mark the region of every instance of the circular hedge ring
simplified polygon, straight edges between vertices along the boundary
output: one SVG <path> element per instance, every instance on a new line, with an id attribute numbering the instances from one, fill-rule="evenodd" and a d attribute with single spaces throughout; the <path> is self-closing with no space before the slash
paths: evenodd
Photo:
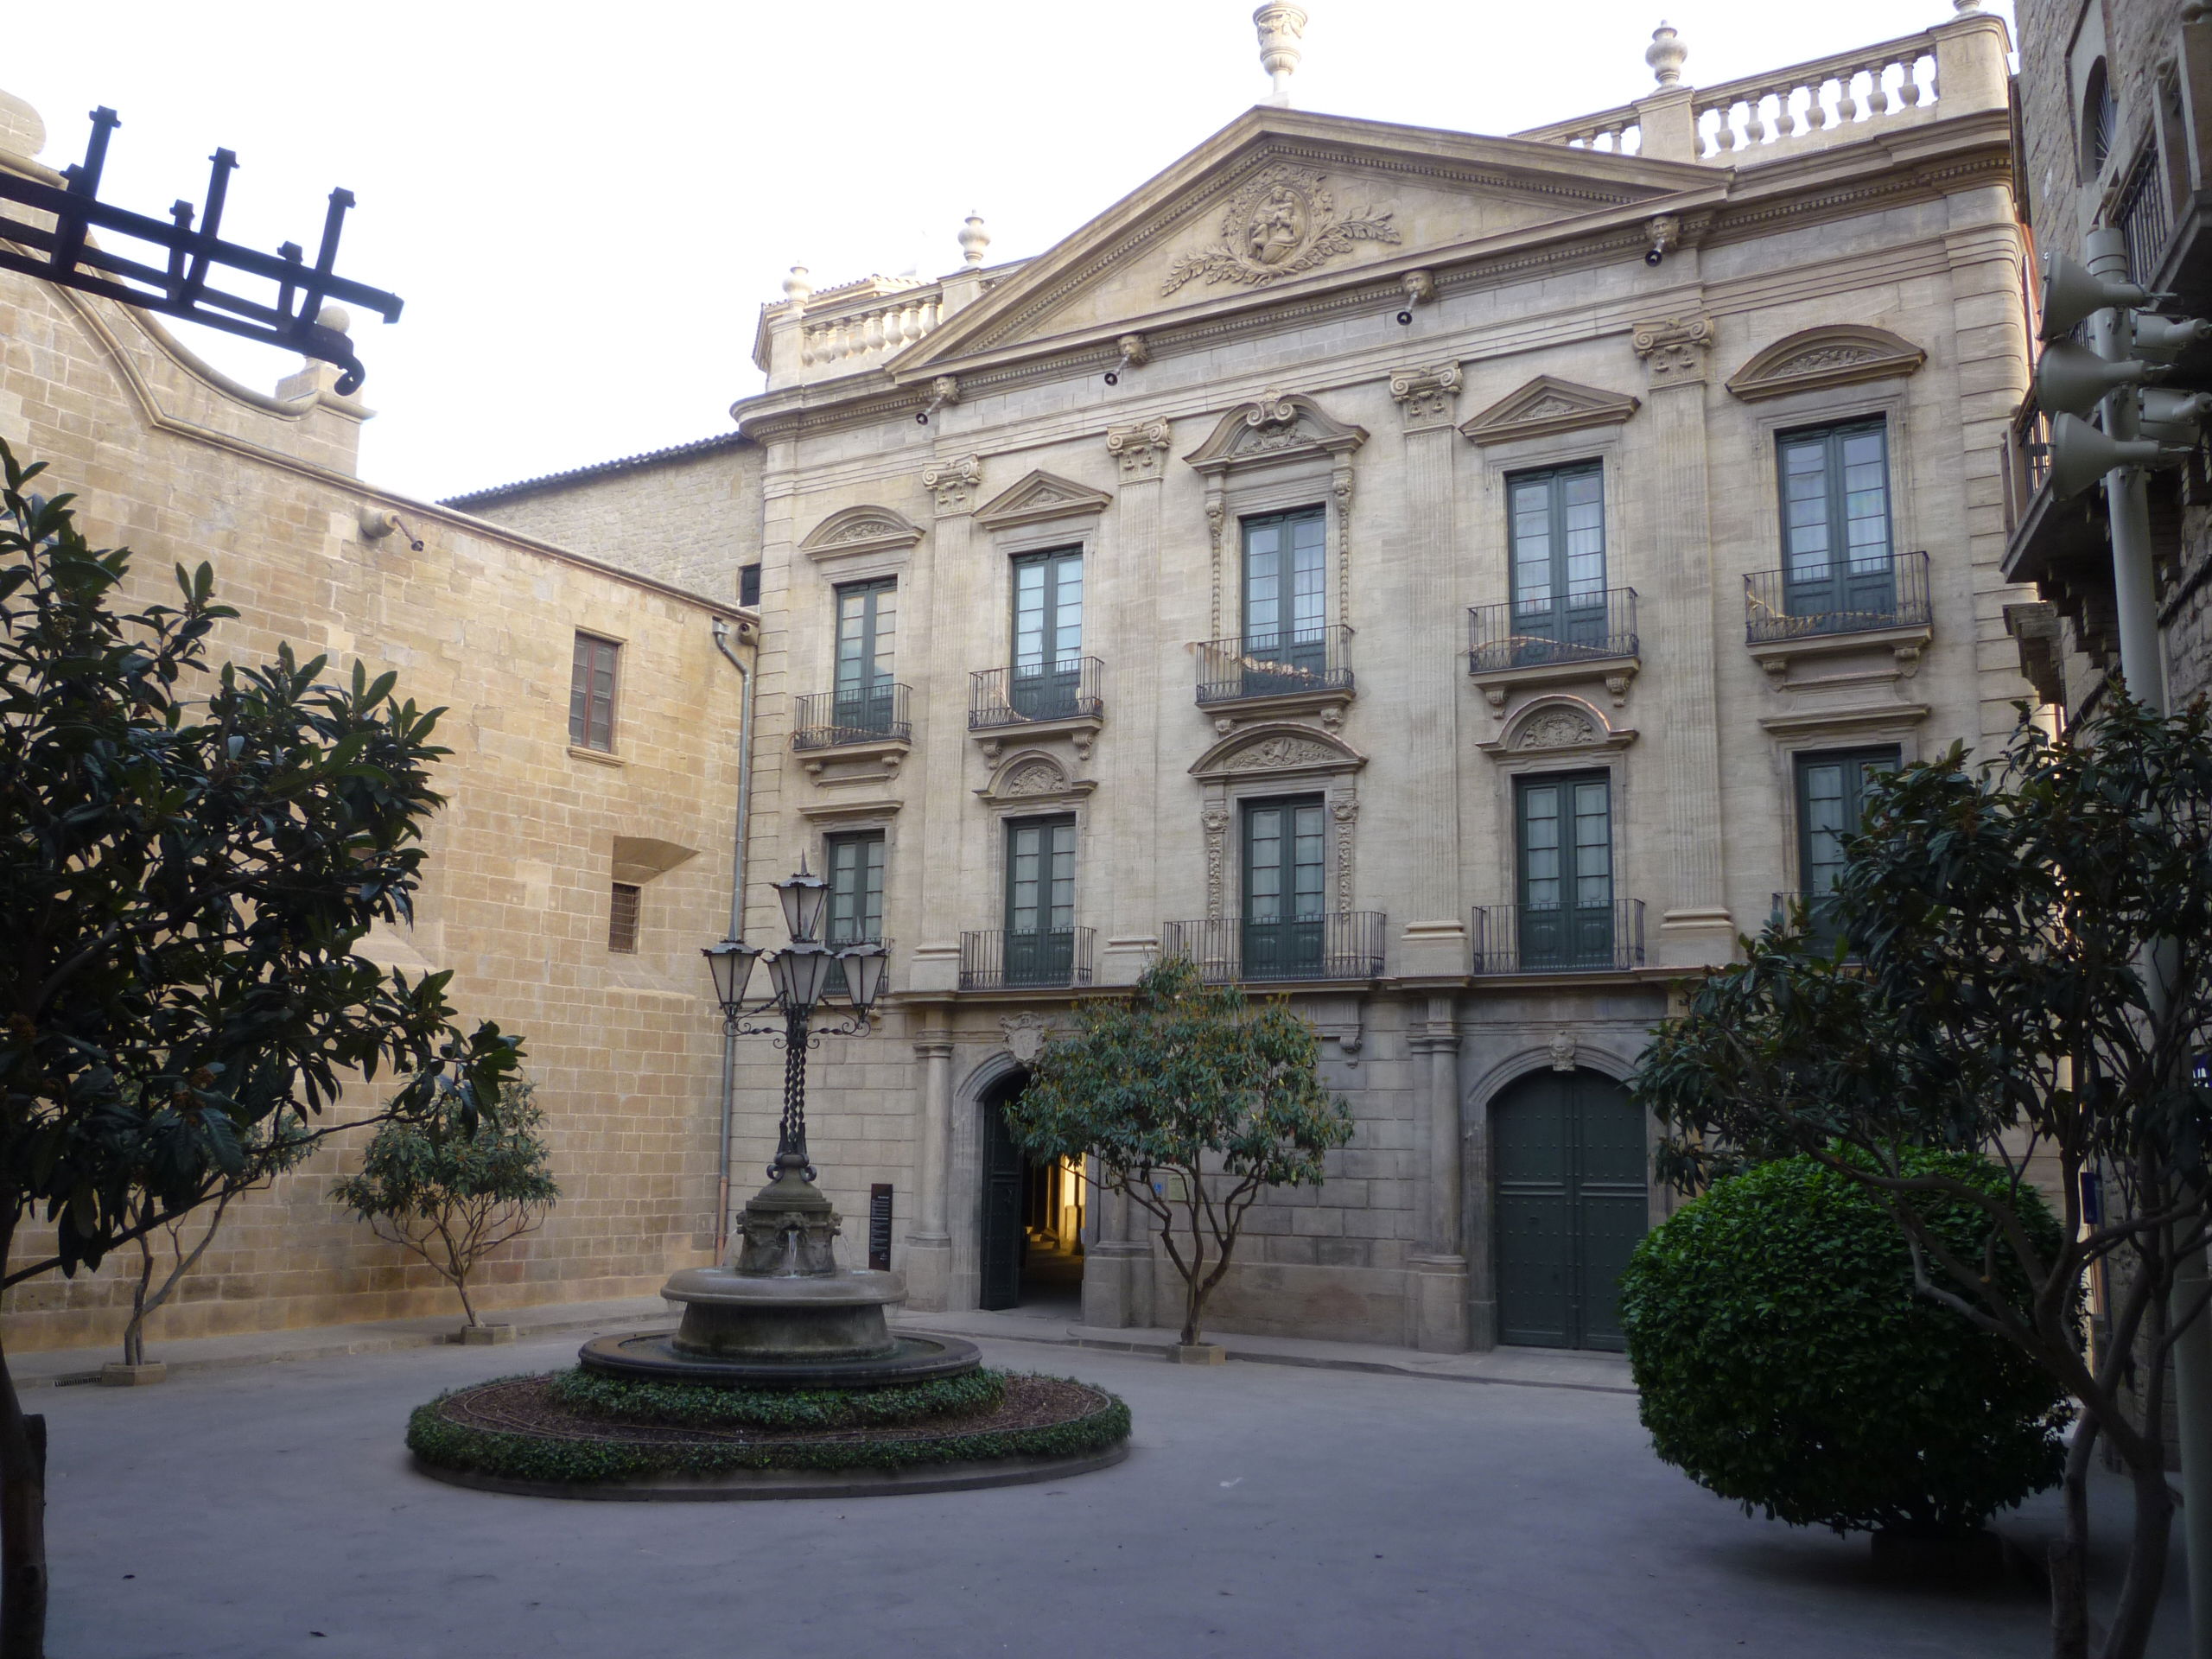
<path id="1" fill-rule="evenodd" d="M 2007 1342 L 1916 1291 L 1904 1234 L 1874 1192 L 1805 1156 L 1767 1163 L 1719 1182 L 1643 1239 L 1622 1280 L 1621 1308 L 1643 1420 L 1658 1455 L 1716 1493 L 1791 1524 L 1935 1535 L 1971 1532 L 1992 1515 L 2059 1482 L 2071 1403 L 2057 1384 Z M 1966 1260 L 1980 1260 L 1990 1222 L 1967 1200 L 1932 1201 L 1919 1197 L 1939 1237 Z M 1907 1173 L 1949 1174 L 1994 1194 L 2009 1191 L 2005 1172 L 1973 1154 L 1926 1151 L 1907 1154 Z M 2034 1192 L 2024 1190 L 2015 1198 L 2037 1248 L 2056 1253 L 2059 1225 Z M 1998 1273 L 2020 1277 L 2000 1244 Z"/>

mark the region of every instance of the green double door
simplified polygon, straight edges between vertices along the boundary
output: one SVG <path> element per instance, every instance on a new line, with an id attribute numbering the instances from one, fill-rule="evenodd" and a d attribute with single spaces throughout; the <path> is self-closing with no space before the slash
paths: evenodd
<path id="1" fill-rule="evenodd" d="M 1491 1110 L 1500 1341 L 1514 1344 L 1620 1351 L 1626 1345 L 1618 1315 L 1618 1281 L 1647 1227 L 1646 1146 L 1643 1118 L 1620 1084 L 1588 1071 L 1534 1073 L 1508 1087 Z"/>
<path id="2" fill-rule="evenodd" d="M 1026 1078 L 1014 1078 L 995 1089 L 982 1103 L 982 1194 L 979 1307 L 985 1310 L 1008 1309 L 1019 1305 L 1028 1243 L 1023 1223 L 1023 1194 L 1031 1177 L 1031 1165 L 1008 1128 L 1004 1114 L 1006 1103 L 1019 1096 Z"/>

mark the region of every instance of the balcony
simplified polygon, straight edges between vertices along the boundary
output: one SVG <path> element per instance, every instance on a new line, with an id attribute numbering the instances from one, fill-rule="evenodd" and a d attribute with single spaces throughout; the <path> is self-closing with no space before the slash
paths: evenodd
<path id="1" fill-rule="evenodd" d="M 1281 921 L 1247 921 L 1237 917 L 1166 923 L 1163 930 L 1162 955 L 1186 957 L 1198 966 L 1204 982 L 1213 984 L 1374 979 L 1382 973 L 1385 918 L 1381 912 L 1338 912 Z"/>
<path id="2" fill-rule="evenodd" d="M 902 684 L 884 684 L 863 690 L 805 696 L 796 699 L 791 747 L 800 751 L 892 743 L 911 744 L 912 728 L 908 715 L 909 688 Z"/>
<path id="3" fill-rule="evenodd" d="M 1199 645 L 1196 701 L 1204 709 L 1233 705 L 1239 716 L 1320 709 L 1327 721 L 1332 709 L 1338 715 L 1355 693 L 1354 676 L 1344 663 L 1347 627 L 1316 626 L 1287 632 L 1255 632 Z"/>
<path id="4" fill-rule="evenodd" d="M 1472 973 L 1478 976 L 1625 972 L 1645 965 L 1643 905 L 1640 899 L 1616 899 L 1604 905 L 1574 907 L 1508 906 L 1477 907 L 1472 913 Z"/>
<path id="5" fill-rule="evenodd" d="M 1569 596 L 1564 603 L 1549 598 L 1516 601 L 1470 608 L 1470 676 L 1494 709 L 1503 710 L 1511 690 L 1519 686 L 1603 678 L 1618 707 L 1625 702 L 1628 687 L 1641 666 L 1635 589 L 1624 588 Z"/>
<path id="6" fill-rule="evenodd" d="M 995 669 L 971 672 L 968 722 L 970 734 L 982 743 L 986 757 L 995 760 L 1001 746 L 1007 741 L 1062 735 L 1072 738 L 1078 757 L 1088 758 L 1091 744 L 1103 723 L 1103 664 L 1097 658 L 1086 657 L 1059 659 L 1051 664 Z"/>
<path id="7" fill-rule="evenodd" d="M 1912 671 L 1932 634 L 1928 554 L 1912 552 L 1787 570 L 1764 571 L 1745 575 L 1746 640 L 1753 658 L 1779 682 L 1795 658 L 1874 647 L 1890 649 L 1903 671 Z"/>
<path id="8" fill-rule="evenodd" d="M 959 987 L 963 990 L 1081 988 L 1091 984 L 1095 930 L 1088 927 L 1028 931 L 994 930 L 964 931 L 961 934 Z"/>

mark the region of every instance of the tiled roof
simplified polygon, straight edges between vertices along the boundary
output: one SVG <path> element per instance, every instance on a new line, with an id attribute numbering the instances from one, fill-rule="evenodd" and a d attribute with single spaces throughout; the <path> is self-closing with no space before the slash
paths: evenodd
<path id="1" fill-rule="evenodd" d="M 731 432 L 682 444 L 441 499 L 437 505 L 466 511 L 478 505 L 591 479 L 609 477 L 673 461 L 742 446 L 753 442 L 740 433 Z"/>

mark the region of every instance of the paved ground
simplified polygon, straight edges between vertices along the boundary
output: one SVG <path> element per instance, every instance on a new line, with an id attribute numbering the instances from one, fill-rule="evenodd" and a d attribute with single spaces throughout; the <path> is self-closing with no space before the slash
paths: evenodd
<path id="1" fill-rule="evenodd" d="M 1122 1393 L 1136 1413 L 1135 1452 L 1118 1468 L 1061 1483 L 977 1493 L 768 1503 L 637 1505 L 499 1497 L 440 1486 L 410 1472 L 399 1441 L 407 1411 L 443 1387 L 567 1363 L 579 1338 L 572 1332 L 494 1350 L 435 1346 L 186 1372 L 155 1389 L 58 1389 L 33 1396 L 51 1422 L 54 1659 L 289 1656 L 2024 1656 L 2044 1651 L 2042 1603 L 2026 1591 L 1894 1587 L 1871 1575 L 1866 1545 L 1747 1519 L 1651 1459 L 1629 1396 L 1586 1387 L 1497 1386 L 1269 1363 L 1180 1368 L 1135 1354 L 987 1338 L 992 1363 L 1082 1376 Z M 2047 1508 L 2015 1524 L 2031 1535 L 2048 1522 Z"/>

